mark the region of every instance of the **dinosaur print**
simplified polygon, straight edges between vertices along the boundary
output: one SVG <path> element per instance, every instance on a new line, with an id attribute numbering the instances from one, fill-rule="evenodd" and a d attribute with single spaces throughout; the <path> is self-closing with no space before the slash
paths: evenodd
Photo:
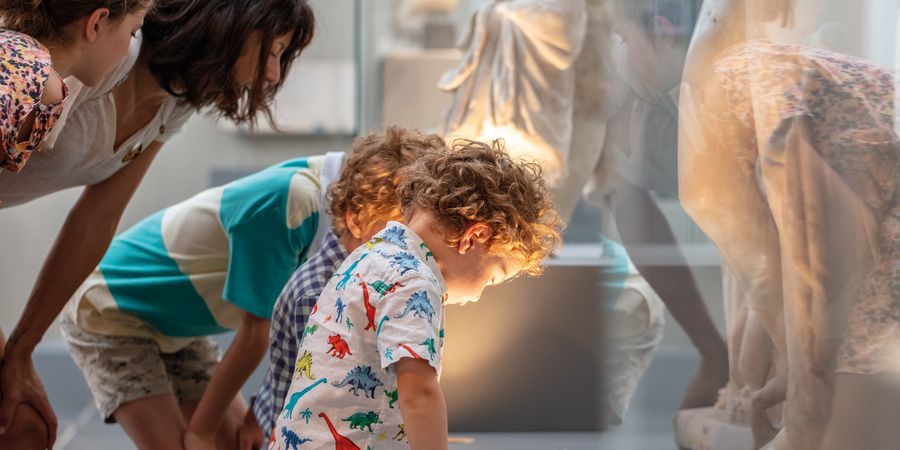
<path id="1" fill-rule="evenodd" d="M 328 342 L 331 346 L 327 353 L 342 360 L 346 354 L 352 355 L 349 348 L 348 344 L 339 334 L 328 336 Z"/>
<path id="2" fill-rule="evenodd" d="M 293 448 L 295 450 L 299 450 L 298 446 L 311 441 L 311 439 L 300 438 L 295 432 L 283 426 L 281 432 L 282 436 L 285 440 L 286 450 Z"/>
<path id="3" fill-rule="evenodd" d="M 342 315 L 345 308 L 345 306 L 340 297 L 336 301 L 335 305 L 337 312 L 336 321 L 339 322 L 342 320 Z"/>
<path id="4" fill-rule="evenodd" d="M 373 288 L 379 295 L 379 299 L 384 297 L 388 293 L 394 293 L 397 287 L 404 287 L 404 285 L 398 282 L 390 285 L 381 280 L 378 280 L 373 283 L 369 283 L 369 286 Z"/>
<path id="5" fill-rule="evenodd" d="M 429 258 L 433 258 L 433 254 L 428 248 L 424 242 L 420 243 L 420 248 L 426 252 L 425 256 L 426 262 L 427 262 Z"/>
<path id="6" fill-rule="evenodd" d="M 352 277 L 356 269 L 356 268 L 363 259 L 368 256 L 368 253 L 363 253 L 360 257 L 349 266 L 345 272 L 341 273 L 336 273 L 335 276 L 342 276 L 341 280 L 336 286 L 336 290 L 343 290 Z"/>
<path id="7" fill-rule="evenodd" d="M 338 433 L 331 421 L 325 412 L 321 412 L 318 416 L 324 419 L 335 441 L 335 450 L 361 450 L 350 439 L 343 436 Z"/>
<path id="8" fill-rule="evenodd" d="M 385 322 L 389 320 L 389 317 L 385 316 L 383 316 L 380 321 L 377 327 L 376 334 L 376 336 L 380 335 L 381 330 L 384 323 Z"/>
<path id="9" fill-rule="evenodd" d="M 385 390 L 386 397 L 389 399 L 389 408 L 393 409 L 394 407 L 394 402 L 395 404 L 398 400 L 398 390 L 394 389 L 396 390 L 389 391 Z"/>
<path id="10" fill-rule="evenodd" d="M 384 354 L 387 359 L 393 361 L 393 350 L 390 348 L 388 348 L 385 352 Z"/>
<path id="11" fill-rule="evenodd" d="M 430 359 L 434 359 L 436 352 L 435 346 L 433 338 L 427 338 L 422 344 L 426 346 L 428 350 L 430 355 Z"/>
<path id="12" fill-rule="evenodd" d="M 378 253 L 386 259 L 387 259 L 390 265 L 400 272 L 401 277 L 408 271 L 417 271 L 421 262 L 416 257 L 409 253 L 405 252 L 401 252 L 391 255 L 381 252 Z"/>
<path id="13" fill-rule="evenodd" d="M 364 392 L 364 396 L 368 398 L 375 398 L 375 391 L 378 386 L 384 385 L 374 374 L 371 366 L 357 366 L 349 371 L 344 380 L 338 383 L 332 383 L 332 386 L 339 387 L 350 385 L 350 390 L 355 396 L 359 396 L 357 390 L 362 389 Z"/>
<path id="14" fill-rule="evenodd" d="M 386 438 L 386 433 L 382 432 L 378 435 L 377 439 L 379 442 L 383 442 L 387 437 Z"/>
<path id="15" fill-rule="evenodd" d="M 305 419 L 306 424 L 308 424 L 312 414 L 310 408 L 306 408 L 306 409 L 300 412 L 301 417 Z"/>
<path id="16" fill-rule="evenodd" d="M 354 325 L 350 318 L 346 318 L 346 322 L 345 322 L 349 332 L 352 329 Z"/>
<path id="17" fill-rule="evenodd" d="M 405 344 L 400 344 L 400 347 L 404 348 L 409 353 L 416 359 L 424 359 L 408 346 Z"/>
<path id="18" fill-rule="evenodd" d="M 349 429 L 360 429 L 367 428 L 370 433 L 373 432 L 372 427 L 373 424 L 383 423 L 380 419 L 378 414 L 373 411 L 369 411 L 368 413 L 360 412 L 354 414 L 349 417 L 342 419 L 342 421 L 350 422 Z"/>
<path id="19" fill-rule="evenodd" d="M 398 433 L 393 437 L 394 440 L 401 441 L 406 437 L 405 429 L 405 425 L 404 424 L 400 424 L 401 425 L 398 425 L 399 429 Z"/>
<path id="20" fill-rule="evenodd" d="M 398 226 L 391 226 L 380 233 L 381 238 L 386 242 L 393 244 L 405 250 L 408 249 L 405 236 L 405 230 Z"/>
<path id="21" fill-rule="evenodd" d="M 285 413 L 284 417 L 288 419 L 292 418 L 293 411 L 296 406 L 298 401 L 302 397 L 314 388 L 320 384 L 328 382 L 326 378 L 321 378 L 313 383 L 302 390 L 295 393 L 290 396 L 289 402 L 284 406 Z"/>
<path id="22" fill-rule="evenodd" d="M 314 325 L 309 325 L 304 328 L 303 336 L 312 335 L 317 331 L 318 327 L 318 325 L 312 324 Z"/>
<path id="23" fill-rule="evenodd" d="M 375 236 L 377 237 L 374 237 L 363 245 L 369 250 L 373 250 L 377 244 L 379 244 L 383 242 L 383 238 Z"/>
<path id="24" fill-rule="evenodd" d="M 435 311 L 433 306 L 428 299 L 427 292 L 424 290 L 420 290 L 413 294 L 407 301 L 406 307 L 403 312 L 396 314 L 393 318 L 402 318 L 407 316 L 411 311 L 416 317 L 425 318 L 431 323 Z"/>
<path id="25" fill-rule="evenodd" d="M 307 379 L 312 380 L 316 377 L 311 373 L 312 359 L 312 354 L 308 351 L 304 351 L 303 355 L 297 360 L 296 364 L 295 373 L 295 377 L 298 379 L 302 378 L 303 373 L 305 372 Z"/>
<path id="26" fill-rule="evenodd" d="M 355 275 L 360 279 L 360 285 L 362 289 L 364 305 L 365 305 L 367 321 L 368 321 L 367 326 L 363 329 L 366 330 L 372 329 L 375 332 L 375 322 L 374 322 L 376 310 L 374 306 L 370 302 L 368 290 L 367 285 L 362 279 L 359 274 Z"/>

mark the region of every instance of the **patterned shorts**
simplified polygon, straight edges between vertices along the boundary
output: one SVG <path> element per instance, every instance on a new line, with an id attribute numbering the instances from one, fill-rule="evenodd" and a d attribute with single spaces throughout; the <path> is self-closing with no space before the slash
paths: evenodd
<path id="1" fill-rule="evenodd" d="M 64 319 L 61 327 L 71 355 L 81 370 L 92 393 L 98 408 L 107 423 L 115 423 L 114 412 L 125 403 L 157 395 L 174 394 L 179 402 L 195 401 L 200 399 L 220 358 L 219 349 L 216 343 L 207 337 L 198 338 L 176 353 L 162 353 L 156 341 L 149 338 L 99 335 L 84 330 Z"/>

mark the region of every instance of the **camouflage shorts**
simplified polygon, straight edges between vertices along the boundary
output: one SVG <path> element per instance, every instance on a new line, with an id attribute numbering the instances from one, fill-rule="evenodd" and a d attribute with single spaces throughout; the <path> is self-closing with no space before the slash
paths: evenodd
<path id="1" fill-rule="evenodd" d="M 96 404 L 106 422 L 115 423 L 114 412 L 125 403 L 157 395 L 174 394 L 179 402 L 195 401 L 200 399 L 219 360 L 219 349 L 216 343 L 207 337 L 198 338 L 176 353 L 162 353 L 156 341 L 149 338 L 99 335 L 84 330 L 64 319 L 61 327 L 71 355 L 81 370 L 92 393 Z"/>

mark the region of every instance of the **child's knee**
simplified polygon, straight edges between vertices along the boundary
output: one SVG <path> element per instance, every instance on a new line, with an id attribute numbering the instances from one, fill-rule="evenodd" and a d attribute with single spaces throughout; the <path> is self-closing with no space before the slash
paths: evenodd
<path id="1" fill-rule="evenodd" d="M 34 409 L 27 405 L 20 405 L 17 409 L 12 423 L 5 435 L 0 438 L 0 450 L 45 450 L 48 446 L 48 428 L 43 420 Z"/>

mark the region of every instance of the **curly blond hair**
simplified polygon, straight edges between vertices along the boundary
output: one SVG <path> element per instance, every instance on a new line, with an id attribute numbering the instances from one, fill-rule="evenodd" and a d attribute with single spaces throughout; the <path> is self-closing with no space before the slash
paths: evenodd
<path id="1" fill-rule="evenodd" d="M 523 273 L 536 276 L 542 272 L 541 262 L 561 243 L 560 233 L 563 226 L 553 206 L 540 166 L 536 163 L 512 159 L 505 150 L 503 142 L 498 140 L 488 143 L 462 139 L 454 141 L 449 152 L 429 154 L 423 157 L 411 168 L 398 188 L 402 212 L 407 217 L 418 212 L 430 212 L 441 226 L 445 242 L 451 246 L 456 246 L 465 230 L 474 223 L 484 222 L 493 232 L 486 244 L 488 251 L 495 254 L 510 253 L 524 257 Z"/>
<path id="2" fill-rule="evenodd" d="M 333 229 L 339 237 L 347 231 L 346 216 L 347 211 L 358 216 L 361 226 L 370 227 L 381 219 L 400 218 L 400 207 L 396 189 L 407 168 L 418 159 L 429 153 L 448 150 L 446 144 L 440 136 L 433 134 L 425 134 L 420 131 L 393 126 L 388 128 L 382 133 L 374 133 L 355 139 L 351 152 L 344 162 L 340 179 L 331 185 L 328 191 L 329 212 L 332 217 Z"/>

